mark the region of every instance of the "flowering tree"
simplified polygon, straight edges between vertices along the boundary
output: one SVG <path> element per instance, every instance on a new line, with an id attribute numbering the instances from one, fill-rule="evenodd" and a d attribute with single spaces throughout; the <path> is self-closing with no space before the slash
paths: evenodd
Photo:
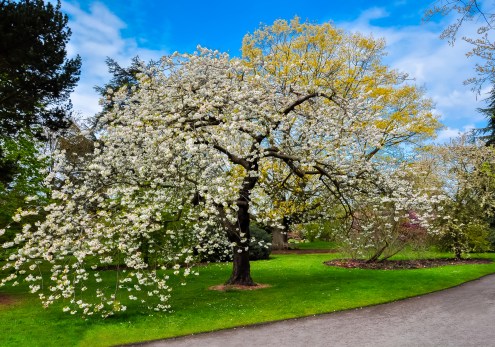
<path id="1" fill-rule="evenodd" d="M 411 246 L 424 244 L 430 235 L 436 235 L 437 231 L 431 223 L 434 217 L 434 205 L 440 199 L 438 194 L 433 194 L 426 189 L 417 189 L 409 178 L 411 171 L 411 167 L 404 163 L 394 170 L 387 179 L 379 183 L 380 189 L 370 194 L 355 194 L 354 212 L 348 223 L 347 231 L 341 232 L 338 236 L 342 245 L 342 250 L 354 259 L 363 258 L 370 262 L 383 261 L 398 253 L 407 246 Z"/>
<path id="2" fill-rule="evenodd" d="M 381 194 L 390 181 L 396 179 L 387 168 L 395 163 L 387 150 L 399 144 L 430 135 L 439 124 L 429 111 L 429 103 L 415 87 L 402 84 L 404 77 L 380 64 L 383 42 L 338 30 L 329 25 L 300 24 L 297 19 L 289 23 L 279 20 L 271 27 L 265 27 L 245 39 L 245 59 L 232 59 L 228 55 L 199 48 L 196 54 L 175 54 L 162 58 L 160 64 L 143 65 L 136 77 L 138 85 L 116 91 L 108 90 L 107 102 L 109 106 L 99 122 L 104 128 L 91 160 L 79 170 L 79 179 L 75 182 L 63 173 L 72 167 L 62 156 L 49 179 L 65 179 L 65 185 L 55 190 L 47 219 L 35 226 L 26 225 L 14 242 L 23 246 L 5 267 L 17 270 L 10 278 L 20 275 L 39 283 L 44 278 L 31 275 L 41 258 L 53 264 L 48 296 L 40 294 L 47 305 L 57 299 L 68 298 L 67 310 L 107 314 L 126 308 L 116 289 L 147 290 L 148 300 L 159 299 L 156 309 L 167 309 L 168 273 L 159 269 L 164 266 L 173 267 L 176 274 L 192 260 L 193 249 L 201 252 L 215 240 L 222 242 L 226 236 L 233 250 L 233 270 L 228 284 L 255 285 L 250 274 L 249 253 L 251 208 L 263 170 L 273 170 L 272 176 L 290 173 L 300 178 L 313 175 L 350 217 L 354 214 L 357 197 Z M 113 281 L 115 290 L 96 289 L 96 302 L 89 302 L 85 282 L 102 279 L 97 269 L 113 264 L 123 264 Z M 153 254 L 156 261 L 150 265 L 145 254 Z M 23 211 L 16 218 L 35 212 Z M 33 284 L 32 291 L 39 290 L 39 284 Z M 182 274 L 189 275 L 187 265 Z M 127 299 L 136 300 L 132 293 Z"/>
<path id="3" fill-rule="evenodd" d="M 454 252 L 456 258 L 460 259 L 464 253 L 475 250 L 484 251 L 490 247 L 487 240 L 490 224 L 490 220 L 495 214 L 495 152 L 493 148 L 484 146 L 480 143 L 469 143 L 465 137 L 461 137 L 448 144 L 434 148 L 432 155 L 435 159 L 433 168 L 440 179 L 440 188 L 445 197 L 438 207 L 436 223 L 441 231 L 443 245 Z"/>

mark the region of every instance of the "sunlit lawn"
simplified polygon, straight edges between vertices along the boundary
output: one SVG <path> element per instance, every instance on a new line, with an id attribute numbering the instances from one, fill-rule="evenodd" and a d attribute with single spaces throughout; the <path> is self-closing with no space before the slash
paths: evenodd
<path id="1" fill-rule="evenodd" d="M 44 310 L 36 299 L 30 295 L 19 293 L 20 289 L 8 288 L 1 290 L 13 293 L 22 299 L 21 303 L 0 307 L 0 346 L 106 346 L 169 337 L 250 324 L 336 311 L 391 301 L 446 288 L 495 272 L 495 263 L 478 265 L 447 266 L 439 268 L 389 271 L 375 270 L 345 269 L 325 266 L 322 262 L 340 256 L 336 254 L 307 254 L 303 255 L 277 255 L 266 261 L 252 262 L 252 273 L 256 282 L 271 284 L 270 288 L 252 291 L 234 291 L 220 292 L 208 290 L 209 286 L 220 284 L 229 277 L 230 264 L 214 264 L 200 268 L 200 276 L 191 278 L 186 286 L 176 287 L 171 302 L 174 312 L 150 316 L 130 308 L 127 313 L 110 318 L 85 320 L 62 313 L 59 306 Z M 484 254 L 483 257 L 495 259 L 495 254 Z"/>

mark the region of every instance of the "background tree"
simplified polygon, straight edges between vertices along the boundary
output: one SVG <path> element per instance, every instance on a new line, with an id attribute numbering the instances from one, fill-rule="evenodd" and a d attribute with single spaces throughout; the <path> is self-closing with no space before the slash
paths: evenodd
<path id="1" fill-rule="evenodd" d="M 112 76 L 111 80 L 103 86 L 96 86 L 95 89 L 103 98 L 108 97 L 114 91 L 125 89 L 130 96 L 134 90 L 140 87 L 138 75 L 144 72 L 145 67 L 157 66 L 159 64 L 154 61 L 150 61 L 147 65 L 136 56 L 132 59 L 130 67 L 122 67 L 118 62 L 107 56 L 106 62 L 109 72 Z M 95 129 L 104 125 L 98 123 L 101 119 L 101 115 L 110 110 L 110 108 L 114 106 L 110 98 L 103 106 L 103 111 L 92 119 L 92 128 Z"/>
<path id="2" fill-rule="evenodd" d="M 272 249 L 285 249 L 289 248 L 288 235 L 295 225 L 313 222 L 321 222 L 323 218 L 332 220 L 338 216 L 332 217 L 332 211 L 338 212 L 338 204 L 328 190 L 316 175 L 301 177 L 294 174 L 284 163 L 269 162 L 270 168 L 261 168 L 259 187 L 253 197 L 254 215 L 257 221 L 261 223 L 266 223 L 266 228 L 272 233 Z"/>
<path id="3" fill-rule="evenodd" d="M 60 11 L 60 1 L 55 5 L 49 3 L 45 4 L 43 0 L 33 0 L 13 1 L 7 0 L 0 3 L 0 31 L 2 36 L 0 42 L 0 128 L 3 135 L 14 135 L 22 129 L 31 129 L 37 125 L 45 127 L 51 130 L 56 130 L 68 127 L 70 118 L 70 108 L 69 95 L 77 83 L 80 70 L 81 61 L 80 57 L 67 59 L 66 45 L 70 37 L 71 32 L 67 25 L 68 17 Z"/>
<path id="4" fill-rule="evenodd" d="M 481 134 L 480 139 L 485 142 L 487 146 L 495 146 L 495 89 L 492 88 L 490 95 L 486 100 L 487 104 L 488 104 L 486 108 L 481 108 L 477 110 L 482 113 L 486 116 L 488 122 L 487 126 L 476 131 L 479 134 Z"/>
<path id="5" fill-rule="evenodd" d="M 451 143 L 433 148 L 432 152 L 435 176 L 439 178 L 444 199 L 438 204 L 436 224 L 441 231 L 440 235 L 440 243 L 445 249 L 452 250 L 458 260 L 466 253 L 472 251 L 485 251 L 492 247 L 489 243 L 490 223 L 495 213 L 495 153 L 492 146 L 484 146 L 480 143 L 468 143 L 466 136 L 451 141 Z"/>
<path id="6" fill-rule="evenodd" d="M 25 204 L 23 202 L 26 197 L 35 195 L 47 197 L 42 182 L 41 175 L 47 164 L 46 160 L 38 159 L 44 145 L 39 140 L 49 140 L 46 135 L 68 127 L 71 119 L 69 95 L 78 81 L 81 62 L 80 58 L 67 59 L 66 46 L 71 33 L 67 25 L 67 16 L 60 12 L 60 2 L 54 5 L 41 0 L 27 1 L 7 1 L 0 1 L 0 182 L 0 194 L 2 198 L 2 219 L 0 227 L 5 227 L 9 222 L 6 216 Z"/>

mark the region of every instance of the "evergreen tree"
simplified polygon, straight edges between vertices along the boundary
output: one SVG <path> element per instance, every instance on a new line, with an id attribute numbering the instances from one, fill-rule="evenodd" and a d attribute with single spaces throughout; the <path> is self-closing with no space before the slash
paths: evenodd
<path id="1" fill-rule="evenodd" d="M 482 113 L 487 117 L 488 123 L 486 127 L 478 129 L 478 133 L 482 134 L 481 138 L 484 140 L 487 146 L 491 146 L 495 145 L 495 87 L 493 87 L 490 93 L 490 95 L 487 99 L 487 107 L 478 109 Z"/>
<path id="2" fill-rule="evenodd" d="M 0 0 L 0 181 L 7 185 L 21 171 L 17 159 L 9 157 L 5 143 L 23 134 L 29 133 L 43 140 L 43 129 L 54 131 L 67 128 L 70 123 L 72 106 L 69 97 L 79 79 L 81 61 L 80 56 L 68 60 L 66 46 L 72 33 L 67 25 L 68 17 L 60 11 L 60 0 L 56 4 L 46 3 L 42 0 Z"/>

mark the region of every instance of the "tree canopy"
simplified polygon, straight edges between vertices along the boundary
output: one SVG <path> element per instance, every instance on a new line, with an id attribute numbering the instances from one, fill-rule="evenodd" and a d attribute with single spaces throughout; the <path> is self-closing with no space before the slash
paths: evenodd
<path id="1" fill-rule="evenodd" d="M 81 62 L 80 56 L 72 59 L 67 58 L 67 45 L 71 32 L 67 25 L 68 17 L 60 11 L 60 0 L 56 4 L 46 3 L 42 0 L 28 0 L 16 1 L 6 0 L 0 2 L 0 129 L 2 136 L 14 135 L 23 129 L 29 129 L 34 131 L 33 126 L 42 126 L 54 131 L 69 126 L 71 104 L 68 96 L 78 82 Z"/>
<path id="2" fill-rule="evenodd" d="M 233 270 L 228 284 L 256 285 L 251 277 L 249 258 L 250 226 L 255 210 L 274 205 L 272 191 L 263 191 L 263 175 L 279 183 L 289 174 L 311 183 L 310 189 L 323 189 L 341 209 L 350 226 L 363 214 L 355 212 L 387 204 L 387 219 L 407 220 L 406 212 L 414 207 L 418 212 L 416 220 L 426 228 L 430 214 L 428 195 L 413 190 L 400 173 L 405 163 L 393 152 L 405 143 L 414 144 L 433 133 L 440 124 L 430 111 L 431 103 L 417 87 L 406 84 L 403 75 L 381 64 L 384 46 L 382 41 L 338 30 L 329 24 L 300 23 L 297 18 L 290 22 L 278 21 L 244 38 L 244 58 L 231 58 L 226 54 L 199 47 L 195 54 L 173 54 L 162 58 L 159 64 L 140 64 L 132 84 L 116 90 L 108 90 L 106 111 L 101 115 L 102 134 L 90 160 L 80 163 L 77 180 L 64 173 L 72 167 L 66 156 L 59 155 L 50 178 L 65 184 L 55 185 L 46 220 L 35 226 L 25 227 L 10 246 L 21 245 L 21 250 L 12 256 L 5 268 L 35 270 L 41 258 L 52 264 L 51 277 L 45 280 L 50 294 L 39 294 L 47 305 L 56 300 L 67 299 L 67 311 L 107 315 L 124 309 L 114 289 L 147 290 L 157 310 L 168 309 L 168 275 L 161 268 L 172 268 L 175 274 L 189 275 L 194 252 L 207 252 L 208 243 L 228 241 L 233 253 Z M 95 269 L 114 263 L 122 264 L 125 269 L 112 279 L 111 290 L 102 285 L 92 297 L 87 295 L 88 265 Z M 33 275 L 32 292 L 41 292 L 42 275 Z M 276 213 L 263 215 L 265 223 L 281 223 Z M 18 212 L 16 220 L 37 212 L 26 210 Z M 14 272 L 7 280 L 27 276 Z M 362 219 L 360 226 L 368 229 L 373 226 Z M 145 254 L 153 254 L 156 261 L 149 263 Z M 384 223 L 385 231 L 394 227 Z"/>
<path id="3" fill-rule="evenodd" d="M 478 111 L 484 114 L 487 119 L 487 125 L 482 128 L 476 131 L 481 134 L 480 138 L 484 141 L 487 146 L 495 146 L 495 88 L 492 88 L 489 96 L 486 100 L 487 104 L 487 107 L 478 109 Z"/>

